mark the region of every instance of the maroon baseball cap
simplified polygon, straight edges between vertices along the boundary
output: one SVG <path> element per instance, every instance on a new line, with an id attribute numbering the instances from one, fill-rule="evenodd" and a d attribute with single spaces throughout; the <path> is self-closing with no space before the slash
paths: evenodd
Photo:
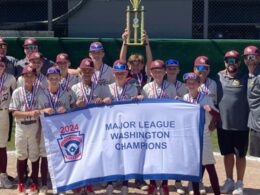
<path id="1" fill-rule="evenodd" d="M 93 61 L 89 58 L 85 58 L 81 61 L 80 66 L 81 69 L 86 68 L 92 68 L 93 70 L 94 66 L 94 65 Z"/>
<path id="2" fill-rule="evenodd" d="M 165 65 L 164 61 L 162 60 L 157 59 L 157 60 L 152 61 L 150 65 L 150 68 L 153 69 L 165 69 L 166 66 Z"/>
<path id="3" fill-rule="evenodd" d="M 57 55 L 56 58 L 56 63 L 57 63 L 65 61 L 70 61 L 69 56 L 67 53 L 61 53 Z"/>
<path id="4" fill-rule="evenodd" d="M 207 56 L 199 56 L 195 59 L 194 64 L 194 66 L 211 66 L 209 64 L 209 60 Z"/>
<path id="5" fill-rule="evenodd" d="M 43 57 L 42 53 L 38 52 L 34 52 L 29 56 L 29 60 L 37 59 L 41 59 Z"/>
<path id="6" fill-rule="evenodd" d="M 94 52 L 103 51 L 104 49 L 104 48 L 101 42 L 92 42 L 89 49 L 89 52 Z"/>
<path id="7" fill-rule="evenodd" d="M 7 43 L 5 39 L 6 38 L 0 37 L 0 45 L 7 45 Z"/>
<path id="8" fill-rule="evenodd" d="M 36 69 L 34 68 L 29 64 L 30 65 L 25 66 L 22 71 L 22 74 L 20 75 L 29 74 L 27 73 L 32 73 L 36 74 Z"/>
<path id="9" fill-rule="evenodd" d="M 25 40 L 23 46 L 32 45 L 38 45 L 37 41 L 34 37 L 30 37 L 26 39 Z"/>
<path id="10" fill-rule="evenodd" d="M 260 53 L 259 49 L 255 46 L 247 46 L 244 50 L 244 55 L 243 53 L 244 56 L 249 55 L 259 55 Z"/>
<path id="11" fill-rule="evenodd" d="M 239 57 L 240 57 L 238 52 L 234 50 L 229 50 L 231 51 L 227 51 L 224 57 L 224 59 L 227 58 L 235 58 L 239 59 Z"/>

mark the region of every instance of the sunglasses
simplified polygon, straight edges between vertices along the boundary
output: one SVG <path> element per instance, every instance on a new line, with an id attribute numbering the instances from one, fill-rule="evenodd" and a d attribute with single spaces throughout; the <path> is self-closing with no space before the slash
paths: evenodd
<path id="1" fill-rule="evenodd" d="M 38 48 L 38 46 L 36 45 L 27 45 L 23 47 L 25 48 L 23 49 L 34 50 Z"/>
<path id="2" fill-rule="evenodd" d="M 235 58 L 226 58 L 225 61 L 227 64 L 237 64 L 239 60 Z"/>
<path id="3" fill-rule="evenodd" d="M 208 71 L 209 69 L 209 67 L 203 65 L 200 65 L 196 66 L 196 69 L 199 71 Z"/>
<path id="4" fill-rule="evenodd" d="M 185 81 L 189 79 L 194 80 L 198 80 L 198 75 L 194 73 L 185 73 L 183 76 L 183 80 Z"/>
<path id="5" fill-rule="evenodd" d="M 114 64 L 113 70 L 117 71 L 120 70 L 118 71 L 122 70 L 120 71 L 124 70 L 127 70 L 127 68 L 126 64 L 116 64 L 115 66 Z"/>
<path id="6" fill-rule="evenodd" d="M 170 59 L 166 61 L 166 66 L 169 65 L 174 65 L 179 66 L 179 61 L 174 59 Z"/>
<path id="7" fill-rule="evenodd" d="M 0 45 L 0 49 L 6 49 L 7 47 L 7 45 Z"/>
<path id="8" fill-rule="evenodd" d="M 253 54 L 245 56 L 245 59 L 250 60 L 255 60 L 256 59 L 256 55 L 251 55 Z"/>

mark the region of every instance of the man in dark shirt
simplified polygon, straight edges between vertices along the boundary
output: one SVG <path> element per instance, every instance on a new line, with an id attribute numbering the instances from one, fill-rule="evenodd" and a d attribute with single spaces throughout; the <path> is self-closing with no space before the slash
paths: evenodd
<path id="1" fill-rule="evenodd" d="M 255 46 L 249 46 L 244 49 L 244 61 L 248 68 L 249 73 L 248 86 L 248 100 L 250 111 L 249 115 L 248 126 L 251 130 L 250 135 L 250 155 L 258 157 L 260 157 L 260 53 L 259 49 Z"/>
<path id="2" fill-rule="evenodd" d="M 225 69 L 219 72 L 216 79 L 217 87 L 217 104 L 219 108 L 221 119 L 218 125 L 218 140 L 221 153 L 224 157 L 224 162 L 227 179 L 221 189 L 221 193 L 227 193 L 231 192 L 235 195 L 243 194 L 243 179 L 245 171 L 246 165 L 246 155 L 248 147 L 248 139 L 249 131 L 247 125 L 249 110 L 246 93 L 247 91 L 247 75 L 241 73 L 239 69 L 240 65 L 239 52 L 233 50 L 226 52 L 224 59 Z M 237 182 L 234 184 L 233 174 L 233 170 L 236 161 L 237 178 Z"/>
<path id="3" fill-rule="evenodd" d="M 39 50 L 39 48 L 38 43 L 36 39 L 32 37 L 25 39 L 23 46 L 24 48 L 25 58 L 18 61 L 17 64 L 17 68 L 16 66 L 17 71 L 17 75 L 18 77 L 20 76 L 22 71 L 24 67 L 28 64 L 29 60 L 28 60 L 30 55 L 34 52 L 38 52 Z M 41 71 L 42 74 L 46 75 L 47 70 L 54 65 L 54 62 L 51 61 L 46 58 L 43 58 L 43 65 Z"/>

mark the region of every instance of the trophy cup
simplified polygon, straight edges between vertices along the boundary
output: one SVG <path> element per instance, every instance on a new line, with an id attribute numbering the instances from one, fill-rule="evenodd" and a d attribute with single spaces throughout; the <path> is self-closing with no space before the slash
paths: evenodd
<path id="1" fill-rule="evenodd" d="M 128 32 L 128 35 L 126 44 L 129 45 L 139 45 L 139 46 L 144 44 L 144 39 L 143 41 L 142 35 L 144 31 L 144 6 L 141 6 L 141 9 L 139 9 L 139 6 L 141 2 L 141 0 L 130 0 L 131 5 L 132 3 L 132 7 L 130 10 L 130 6 L 127 6 L 126 15 L 126 28 Z M 133 38 L 131 38 L 132 33 L 133 31 Z M 131 22 L 132 20 L 132 24 Z"/>

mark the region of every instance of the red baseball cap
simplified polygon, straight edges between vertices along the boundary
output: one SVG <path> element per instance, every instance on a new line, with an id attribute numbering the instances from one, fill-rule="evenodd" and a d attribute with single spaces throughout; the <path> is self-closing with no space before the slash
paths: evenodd
<path id="1" fill-rule="evenodd" d="M 89 49 L 89 52 L 94 52 L 103 51 L 104 49 L 104 48 L 101 42 L 92 42 Z"/>
<path id="2" fill-rule="evenodd" d="M 29 60 L 37 59 L 41 59 L 43 57 L 42 53 L 38 52 L 34 52 L 29 56 Z"/>
<path id="3" fill-rule="evenodd" d="M 21 76 L 22 75 L 30 73 L 34 73 L 36 76 L 36 69 L 34 68 L 29 64 L 30 65 L 25 66 L 22 71 L 22 72 Z"/>
<path id="4" fill-rule="evenodd" d="M 56 58 L 56 63 L 57 63 L 65 61 L 70 61 L 69 56 L 67 53 L 61 53 L 57 55 Z"/>
<path id="5" fill-rule="evenodd" d="M 229 50 L 231 51 L 227 51 L 224 57 L 224 59 L 227 58 L 235 58 L 239 59 L 239 57 L 240 57 L 238 52 L 234 50 Z"/>
<path id="6" fill-rule="evenodd" d="M 0 37 L 0 45 L 7 45 L 7 43 L 5 39 L 6 38 Z"/>
<path id="7" fill-rule="evenodd" d="M 157 59 L 157 60 L 152 61 L 151 65 L 150 63 L 150 68 L 153 69 L 165 69 L 166 66 L 165 65 L 164 61 L 162 60 Z"/>
<path id="8" fill-rule="evenodd" d="M 194 66 L 211 66 L 209 64 L 209 60 L 207 56 L 199 56 L 195 59 L 194 64 Z"/>
<path id="9" fill-rule="evenodd" d="M 247 46 L 244 50 L 244 55 L 243 53 L 244 56 L 249 55 L 259 55 L 260 53 L 259 49 L 255 46 Z"/>
<path id="10" fill-rule="evenodd" d="M 80 66 L 81 70 L 83 68 L 92 68 L 93 69 L 94 68 L 94 64 L 92 60 L 89 58 L 85 58 L 81 61 Z"/>
<path id="11" fill-rule="evenodd" d="M 38 45 L 37 41 L 34 37 L 30 37 L 26 39 L 25 40 L 23 46 L 32 45 Z"/>

